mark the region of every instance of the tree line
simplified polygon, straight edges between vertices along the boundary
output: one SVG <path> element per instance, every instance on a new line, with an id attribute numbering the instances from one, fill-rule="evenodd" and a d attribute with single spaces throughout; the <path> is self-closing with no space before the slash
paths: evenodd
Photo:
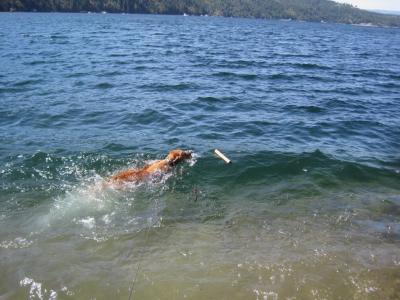
<path id="1" fill-rule="evenodd" d="M 67 12 L 84 12 L 89 11 L 96 12 L 105 11 L 115 13 L 141 13 L 164 14 L 177 14 L 202 15 L 234 17 L 249 17 L 273 19 L 288 19 L 310 21 L 318 21 L 356 24 L 365 23 L 369 23 L 378 25 L 395 26 L 400 27 L 400 16 L 385 15 L 362 10 L 347 4 L 341 4 L 328 0 L 2 0 L 0 3 L 0 11 L 18 11 Z"/>

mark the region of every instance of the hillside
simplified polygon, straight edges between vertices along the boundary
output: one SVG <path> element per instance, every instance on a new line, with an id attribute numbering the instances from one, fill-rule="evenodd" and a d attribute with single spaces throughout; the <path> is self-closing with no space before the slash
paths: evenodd
<path id="1" fill-rule="evenodd" d="M 385 15 L 359 9 L 350 5 L 337 3 L 333 1 L 325 0 L 47 0 L 3 0 L 0 4 L 0 11 L 52 11 L 67 12 L 98 11 L 136 13 L 173 14 L 207 15 L 218 16 L 251 17 L 273 19 L 289 19 L 321 22 L 319 21 L 355 24 L 372 24 L 384 26 L 396 26 L 400 27 L 400 16 Z"/>

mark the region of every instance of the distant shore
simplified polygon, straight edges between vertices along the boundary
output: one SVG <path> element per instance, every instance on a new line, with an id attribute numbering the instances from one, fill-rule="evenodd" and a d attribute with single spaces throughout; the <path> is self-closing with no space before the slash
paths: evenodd
<path id="1" fill-rule="evenodd" d="M 400 25 L 388 25 L 369 23 L 355 23 L 337 22 L 320 20 L 320 21 L 311 20 L 307 20 L 276 18 L 266 18 L 248 17 L 234 16 L 212 15 L 207 14 L 203 15 L 190 15 L 185 13 L 183 14 L 156 13 L 136 13 L 128 12 L 130 13 L 122 12 L 94 11 L 36 11 L 38 10 L 30 11 L 15 11 L 0 11 L 0 13 L 12 13 L 10 14 L 19 13 L 38 13 L 47 14 L 45 13 L 54 14 L 92 14 L 99 15 L 103 14 L 120 15 L 159 15 L 172 16 L 195 17 L 206 17 L 229 18 L 234 18 L 255 19 L 275 21 L 290 22 L 307 22 L 316 23 L 337 24 L 357 26 L 364 27 L 383 27 L 400 28 Z"/>
<path id="2" fill-rule="evenodd" d="M 182 15 L 236 17 L 267 19 L 278 19 L 317 22 L 348 24 L 370 24 L 380 26 L 400 27 L 400 16 L 385 14 L 359 9 L 351 5 L 337 3 L 333 1 L 323 0 L 317 2 L 310 0 L 282 0 L 278 2 L 272 0 L 258 1 L 249 1 L 231 0 L 227 1 L 215 0 L 194 0 L 189 2 L 181 0 L 172 1 L 162 0 L 157 1 L 115 0 L 110 0 L 105 3 L 101 1 L 73 1 L 59 0 L 42 2 L 35 0 L 31 1 L 25 0 L 14 2 L 6 1 L 0 4 L 0 11 L 7 12 L 58 12 L 81 13 L 108 13 Z"/>

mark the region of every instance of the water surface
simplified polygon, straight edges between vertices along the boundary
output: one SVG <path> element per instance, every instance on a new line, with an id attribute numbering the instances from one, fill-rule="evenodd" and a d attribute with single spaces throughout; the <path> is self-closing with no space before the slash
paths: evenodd
<path id="1" fill-rule="evenodd" d="M 388 28 L 367 28 L 345 25 L 203 17 L 131 15 L 1 13 L 0 18 L 0 256 L 0 299 L 128 299 L 132 288 L 132 299 L 399 299 L 400 260 L 400 30 Z M 114 173 L 129 167 L 138 167 L 164 156 L 172 148 L 192 149 L 196 155 L 191 162 L 179 165 L 171 174 L 124 190 L 100 189 L 101 181 Z M 213 148 L 220 148 L 235 162 L 227 166 L 212 154 Z"/>

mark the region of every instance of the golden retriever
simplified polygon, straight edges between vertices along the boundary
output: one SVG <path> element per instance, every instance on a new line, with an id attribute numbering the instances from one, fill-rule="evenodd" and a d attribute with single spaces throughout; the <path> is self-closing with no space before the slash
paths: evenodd
<path id="1" fill-rule="evenodd" d="M 107 183 L 114 185 L 120 185 L 129 182 L 138 182 L 143 180 L 158 172 L 166 172 L 170 170 L 174 166 L 181 161 L 192 158 L 191 152 L 178 149 L 170 151 L 165 159 L 157 161 L 151 164 L 147 165 L 140 169 L 132 169 L 121 172 L 113 176 L 109 179 Z"/>

